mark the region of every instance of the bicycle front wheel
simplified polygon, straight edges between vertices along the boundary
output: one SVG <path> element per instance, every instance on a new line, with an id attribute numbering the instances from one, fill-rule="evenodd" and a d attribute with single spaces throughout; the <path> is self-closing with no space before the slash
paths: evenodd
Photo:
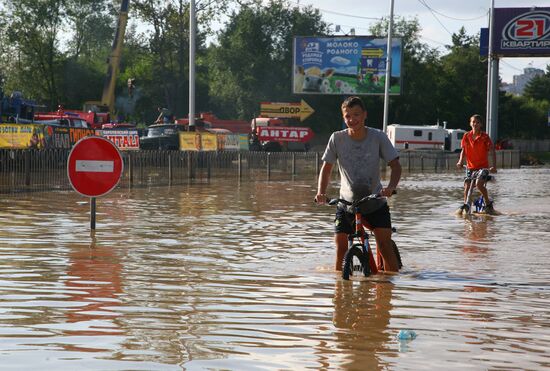
<path id="1" fill-rule="evenodd" d="M 342 271 L 342 278 L 345 280 L 349 280 L 353 275 L 358 277 L 362 274 L 366 277 L 370 275 L 370 268 L 368 262 L 368 256 L 365 256 L 363 253 L 360 245 L 354 245 L 347 251 L 344 257 Z"/>

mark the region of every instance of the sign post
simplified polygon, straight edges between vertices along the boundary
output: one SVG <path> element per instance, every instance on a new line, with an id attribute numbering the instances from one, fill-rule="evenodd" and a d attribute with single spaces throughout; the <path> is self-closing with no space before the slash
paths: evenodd
<path id="1" fill-rule="evenodd" d="M 113 142 L 105 138 L 96 136 L 90 136 L 81 139 L 74 146 L 69 154 L 67 165 L 67 171 L 69 180 L 71 185 L 74 190 L 84 196 L 90 197 L 90 228 L 95 231 L 96 213 L 96 197 L 102 196 L 108 193 L 115 188 L 119 181 L 123 170 L 123 162 L 122 157 L 118 149 Z"/>
<path id="2" fill-rule="evenodd" d="M 269 102 L 262 102 L 260 108 L 261 116 L 265 117 L 278 118 L 297 118 L 303 121 L 315 112 L 312 107 L 307 104 L 303 99 L 300 103 L 291 103 Z"/>

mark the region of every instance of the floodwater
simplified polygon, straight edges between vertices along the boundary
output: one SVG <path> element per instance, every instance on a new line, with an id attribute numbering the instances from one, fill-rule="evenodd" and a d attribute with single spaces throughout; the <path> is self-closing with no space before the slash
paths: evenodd
<path id="1" fill-rule="evenodd" d="M 526 168 L 500 171 L 490 189 L 502 215 L 466 218 L 453 215 L 461 197 L 461 173 L 405 175 L 397 193 L 390 201 L 398 233 L 393 236 L 400 248 L 405 266 L 401 275 L 377 276 L 360 281 L 343 282 L 333 270 L 332 223 L 333 208 L 313 204 L 316 179 L 299 179 L 284 181 L 240 181 L 229 179 L 172 187 L 117 190 L 97 200 L 97 231 L 90 235 L 88 200 L 72 192 L 58 192 L 3 195 L 0 201 L 0 369 L 41 370 L 312 370 L 540 370 L 550 368 L 550 187 L 550 168 Z M 395 335 L 407 328 L 418 334 L 414 340 L 399 341 Z"/>

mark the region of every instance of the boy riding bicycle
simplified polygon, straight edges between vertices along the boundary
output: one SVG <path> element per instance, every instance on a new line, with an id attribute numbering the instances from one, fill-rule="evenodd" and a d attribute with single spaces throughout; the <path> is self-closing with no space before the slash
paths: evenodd
<path id="1" fill-rule="evenodd" d="M 490 177 L 488 172 L 496 173 L 496 155 L 493 144 L 488 134 L 482 130 L 482 119 L 480 115 L 474 114 L 470 119 L 470 125 L 472 130 L 465 134 L 461 142 L 462 150 L 457 165 L 458 168 L 462 168 L 464 159 L 466 159 L 467 166 L 466 177 L 464 184 L 464 202 L 459 211 L 468 212 L 470 207 L 468 201 L 469 190 L 473 179 L 476 179 L 475 184 L 478 189 L 486 201 L 486 206 L 484 211 L 489 214 L 495 213 L 493 205 L 493 201 L 489 198 L 486 184 Z M 489 154 L 490 152 L 493 166 L 489 168 Z"/>
<path id="2" fill-rule="evenodd" d="M 328 186 L 333 165 L 337 163 L 341 177 L 340 198 L 353 202 L 373 193 L 388 197 L 392 195 L 396 188 L 400 179 L 401 171 L 398 154 L 386 135 L 379 130 L 365 126 L 367 112 L 361 99 L 355 95 L 346 99 L 341 106 L 344 121 L 348 129 L 335 132 L 330 138 L 322 158 L 323 164 L 320 171 L 317 194 L 315 198 L 316 203 L 327 203 L 326 190 Z M 374 229 L 375 238 L 382 258 L 385 272 L 399 272 L 399 266 L 398 259 L 392 247 L 391 234 L 391 218 L 389 208 L 385 200 L 378 200 L 368 205 L 368 210 L 361 210 L 364 217 Z M 335 270 L 342 270 L 342 262 L 348 246 L 348 234 L 353 232 L 354 218 L 354 213 L 344 209 L 339 209 L 336 214 L 335 229 L 336 261 Z M 389 164 L 391 171 L 388 187 L 382 187 L 380 180 L 380 158 Z"/>

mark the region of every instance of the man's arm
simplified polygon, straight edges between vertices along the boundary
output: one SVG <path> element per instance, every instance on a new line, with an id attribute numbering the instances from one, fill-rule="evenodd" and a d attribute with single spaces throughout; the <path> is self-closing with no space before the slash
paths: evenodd
<path id="1" fill-rule="evenodd" d="M 332 170 L 333 164 L 325 162 L 324 161 L 320 171 L 319 177 L 317 193 L 314 200 L 318 203 L 327 203 L 326 191 L 330 180 L 330 175 Z"/>
<path id="2" fill-rule="evenodd" d="M 159 115 L 155 121 L 155 123 L 162 123 L 163 114 L 161 111 Z"/>
<path id="3" fill-rule="evenodd" d="M 401 164 L 400 166 L 399 158 L 396 158 L 391 161 L 388 164 L 391 170 L 390 175 L 390 180 L 387 186 L 381 190 L 381 194 L 387 197 L 391 197 L 391 196 L 396 189 L 401 177 L 402 169 Z"/>
<path id="4" fill-rule="evenodd" d="M 496 173 L 497 171 L 496 153 L 494 145 L 491 143 L 489 150 L 490 155 L 491 155 L 493 166 L 489 168 L 492 173 Z"/>
<path id="5" fill-rule="evenodd" d="M 459 159 L 456 165 L 457 167 L 458 168 L 462 168 L 463 164 L 463 162 L 465 155 L 465 151 L 463 147 L 460 153 Z"/>

